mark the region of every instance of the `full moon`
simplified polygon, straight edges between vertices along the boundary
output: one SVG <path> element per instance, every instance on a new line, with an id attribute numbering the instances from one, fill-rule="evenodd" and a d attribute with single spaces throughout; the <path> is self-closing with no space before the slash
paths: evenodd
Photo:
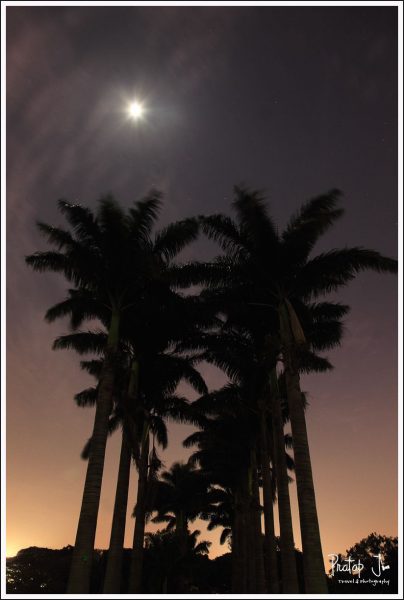
<path id="1" fill-rule="evenodd" d="M 132 101 L 129 105 L 128 109 L 129 115 L 133 120 L 138 120 L 143 116 L 144 110 L 142 104 L 137 101 Z"/>

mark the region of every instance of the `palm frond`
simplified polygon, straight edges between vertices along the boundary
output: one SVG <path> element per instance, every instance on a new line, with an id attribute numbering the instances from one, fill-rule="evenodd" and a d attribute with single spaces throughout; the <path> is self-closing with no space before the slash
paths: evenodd
<path id="1" fill-rule="evenodd" d="M 172 223 L 156 234 L 154 245 L 154 251 L 166 259 L 166 261 L 174 258 L 186 246 L 197 238 L 199 228 L 198 221 L 193 218 L 189 218 L 182 221 Z"/>
<path id="2" fill-rule="evenodd" d="M 52 251 L 47 251 L 43 252 L 37 252 L 31 255 L 25 257 L 25 262 L 37 272 L 51 271 L 65 274 L 66 277 L 69 281 L 72 280 L 72 273 L 68 262 L 65 255 L 60 252 Z"/>
<path id="3" fill-rule="evenodd" d="M 232 532 L 231 528 L 227 528 L 229 527 L 225 528 L 224 528 L 220 536 L 220 544 L 223 545 L 232 537 Z"/>
<path id="4" fill-rule="evenodd" d="M 397 273 L 398 264 L 397 260 L 386 257 L 375 251 L 359 247 L 336 249 L 321 254 L 310 260 L 301 268 L 296 276 L 294 290 L 303 298 L 309 299 L 324 293 L 328 293 L 336 290 L 353 279 L 357 273 L 366 270 L 372 270 L 380 273 L 384 272 Z"/>
<path id="5" fill-rule="evenodd" d="M 103 362 L 102 360 L 97 360 L 93 359 L 95 360 L 88 360 L 80 361 L 80 365 L 82 369 L 86 371 L 91 375 L 99 379 L 102 370 Z"/>
<path id="6" fill-rule="evenodd" d="M 67 220 L 72 227 L 79 240 L 94 243 L 98 243 L 100 236 L 100 232 L 95 218 L 93 213 L 90 209 L 79 204 L 73 204 L 64 199 L 58 199 L 58 205 L 59 209 L 65 216 Z"/>
<path id="7" fill-rule="evenodd" d="M 73 238 L 70 232 L 60 228 L 54 227 L 50 225 L 43 222 L 38 221 L 36 224 L 41 233 L 46 236 L 48 242 L 56 246 L 60 250 L 66 247 L 74 247 L 77 242 Z"/>
<path id="8" fill-rule="evenodd" d="M 80 456 L 83 460 L 88 460 L 90 453 L 92 440 L 91 436 L 87 441 L 82 450 Z"/>
<path id="9" fill-rule="evenodd" d="M 298 353 L 298 359 L 299 371 L 304 373 L 321 372 L 332 370 L 333 366 L 327 358 L 318 355 L 310 351 L 305 349 Z"/>
<path id="10" fill-rule="evenodd" d="M 341 319 L 349 313 L 350 307 L 347 305 L 336 302 L 328 302 L 325 301 L 321 302 L 305 304 L 310 314 L 311 318 L 318 322 Z"/>
<path id="11" fill-rule="evenodd" d="M 303 264 L 320 236 L 325 233 L 330 226 L 339 218 L 344 214 L 344 210 L 336 206 L 341 195 L 339 190 L 334 189 L 327 193 L 316 197 L 303 204 L 297 214 L 293 215 L 282 235 L 283 250 L 287 256 L 287 260 L 296 264 Z"/>
<path id="12" fill-rule="evenodd" d="M 69 292 L 69 297 L 49 308 L 45 315 L 45 319 L 49 322 L 53 322 L 57 319 L 69 316 L 72 329 L 78 329 L 85 320 L 100 319 L 105 323 L 109 320 L 109 311 L 106 307 L 100 306 L 100 303 L 86 290 L 79 290 L 71 289 Z"/>
<path id="13" fill-rule="evenodd" d="M 220 245 L 222 249 L 228 252 L 233 256 L 239 256 L 244 251 L 245 251 L 243 238 L 241 236 L 236 224 L 230 217 L 220 214 L 213 214 L 215 215 L 201 216 L 199 218 L 201 224 L 202 230 L 208 238 L 214 240 Z"/>
<path id="14" fill-rule="evenodd" d="M 271 252 L 275 252 L 279 242 L 277 229 L 266 208 L 264 199 L 259 191 L 253 191 L 241 186 L 235 186 L 235 198 L 233 205 L 237 213 L 241 234 L 244 240 L 244 244 L 248 246 L 249 250 L 258 249 Z"/>
<path id="15" fill-rule="evenodd" d="M 312 348 L 317 351 L 322 351 L 330 349 L 340 345 L 345 329 L 344 325 L 341 321 L 336 320 L 332 321 L 324 321 L 314 324 L 308 329 L 306 329 L 306 335 Z"/>
<path id="16" fill-rule="evenodd" d="M 126 227 L 125 226 L 126 215 L 123 209 L 111 194 L 101 197 L 98 201 L 98 209 L 97 216 L 100 227 L 104 237 L 106 233 L 111 237 L 115 235 L 122 235 L 125 231 Z"/>
<path id="17" fill-rule="evenodd" d="M 144 240 L 150 240 L 151 231 L 160 211 L 162 202 L 162 194 L 156 190 L 151 190 L 145 198 L 136 202 L 134 207 L 129 210 L 131 218 L 131 232 L 135 239 Z"/>
<path id="18" fill-rule="evenodd" d="M 96 387 L 91 387 L 83 390 L 75 394 L 74 399 L 77 405 L 81 407 L 93 406 L 96 404 L 98 391 Z"/>
<path id="19" fill-rule="evenodd" d="M 53 349 L 73 349 L 80 354 L 83 354 L 93 352 L 101 354 L 105 351 L 107 339 L 106 333 L 102 332 L 94 332 L 91 331 L 87 332 L 78 332 L 61 336 L 55 339 L 53 345 Z"/>
<path id="20" fill-rule="evenodd" d="M 152 432 L 155 436 L 157 443 L 164 449 L 166 449 L 168 444 L 168 434 L 166 425 L 161 417 L 157 416 L 152 416 L 150 420 L 150 428 Z"/>
<path id="21" fill-rule="evenodd" d="M 174 394 L 164 398 L 163 406 L 158 409 L 159 415 L 166 419 L 185 424 L 191 424 L 199 426 L 203 426 L 205 419 L 204 415 L 201 415 L 200 412 L 196 411 L 193 405 L 191 405 L 187 399 Z"/>

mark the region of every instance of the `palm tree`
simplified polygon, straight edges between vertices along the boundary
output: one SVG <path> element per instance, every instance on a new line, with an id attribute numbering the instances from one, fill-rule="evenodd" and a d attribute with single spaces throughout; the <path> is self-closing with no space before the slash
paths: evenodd
<path id="1" fill-rule="evenodd" d="M 231 490 L 234 501 L 234 514 L 232 524 L 232 592 L 237 593 L 248 593 L 256 591 L 257 584 L 253 573 L 257 548 L 254 540 L 253 545 L 249 547 L 252 531 L 256 534 L 251 512 L 258 509 L 254 502 L 253 491 L 249 483 L 252 479 L 251 460 L 251 451 L 254 441 L 249 415 L 244 412 L 244 420 L 234 415 L 234 411 L 228 411 L 215 408 L 216 415 L 206 418 L 202 429 L 193 433 L 185 439 L 183 443 L 185 447 L 198 446 L 189 459 L 190 464 L 198 464 L 212 485 Z M 212 392 L 203 399 L 204 412 L 208 401 L 217 404 L 215 396 L 231 394 L 231 384 L 216 393 Z M 233 391 L 233 398 L 237 401 L 237 397 Z"/>
<path id="2" fill-rule="evenodd" d="M 281 410 L 275 368 L 280 349 L 276 336 L 265 335 L 265 331 L 272 330 L 271 313 L 267 311 L 258 315 L 248 306 L 243 306 L 229 294 L 228 289 L 219 292 L 204 291 L 203 295 L 205 302 L 211 303 L 225 319 L 217 335 L 208 334 L 194 339 L 194 348 L 208 348 L 201 356 L 219 366 L 235 381 L 244 379 L 244 392 L 237 388 L 223 389 L 220 397 L 223 402 L 227 393 L 226 406 L 237 414 L 237 397 L 243 397 L 258 419 L 259 428 L 257 432 L 264 499 L 267 586 L 275 594 L 279 587 L 272 503 L 275 497 L 277 483 L 279 487 L 278 501 L 281 533 L 282 577 L 283 592 L 298 593 L 299 589 L 297 574 L 289 493 L 287 467 L 293 468 L 293 463 L 284 450 L 286 437 L 283 431 L 283 424 L 287 411 L 282 415 L 277 412 Z M 340 319 L 346 314 L 348 307 L 340 304 L 319 303 L 299 305 L 299 315 L 307 332 L 310 345 L 300 350 L 300 366 L 303 371 L 322 371 L 332 368 L 328 360 L 318 355 L 316 351 L 331 348 L 340 342 L 343 329 Z M 217 394 L 211 395 L 210 404 L 203 406 L 209 411 Z M 275 372 L 275 388 L 272 380 Z M 259 532 L 259 523 L 255 528 Z"/>
<path id="3" fill-rule="evenodd" d="M 178 351 L 176 346 L 185 340 L 194 337 L 202 327 L 210 326 L 212 322 L 212 314 L 194 297 L 182 297 L 172 294 L 169 303 L 163 304 L 160 298 L 160 311 L 157 319 L 142 319 L 142 327 L 146 326 L 148 330 L 147 343 L 140 345 L 135 340 L 139 327 L 134 327 L 131 339 L 138 357 L 140 372 L 140 402 L 136 421 L 139 443 L 139 455 L 138 466 L 139 476 L 136 507 L 134 513 L 136 518 L 134 534 L 129 587 L 131 592 L 136 593 L 140 592 L 145 521 L 150 501 L 150 495 L 156 492 L 154 482 L 154 472 L 150 468 L 154 459 L 154 450 L 150 455 L 150 433 L 158 434 L 162 447 L 167 446 L 167 434 L 164 421 L 170 419 L 194 423 L 195 417 L 189 409 L 187 400 L 176 395 L 175 390 L 181 380 L 186 380 L 198 393 L 205 393 L 207 389 L 204 381 L 194 366 L 199 360 L 197 356 L 187 355 Z"/>
<path id="4" fill-rule="evenodd" d="M 126 415 L 128 410 L 122 411 L 122 433 L 121 446 L 115 497 L 111 532 L 108 553 L 108 557 L 103 589 L 105 593 L 113 593 L 120 590 L 120 585 L 122 566 L 126 519 L 130 474 L 130 469 L 132 456 L 137 454 L 133 453 L 131 439 L 128 434 L 131 425 Z M 136 361 L 132 361 L 129 377 L 129 381 L 124 401 L 127 406 L 133 405 L 136 399 L 138 384 L 138 366 Z"/>
<path id="5" fill-rule="evenodd" d="M 121 377 L 117 376 L 115 381 L 114 402 L 114 409 L 109 422 L 110 435 L 120 424 L 122 429 L 121 438 L 121 447 L 111 532 L 106 571 L 104 581 L 104 590 L 108 593 L 119 589 L 122 564 L 128 494 L 131 462 L 133 457 L 132 448 L 132 441 L 129 437 L 127 430 L 130 425 L 125 417 L 122 405 L 135 395 L 136 373 L 131 369 L 128 388 L 125 392 L 125 374 L 124 369 L 119 369 Z M 90 387 L 75 395 L 75 399 L 78 406 L 94 406 L 97 398 L 97 387 Z M 92 360 L 88 361 L 81 361 L 81 366 L 98 379 L 102 369 L 102 360 Z M 89 341 L 89 351 L 93 351 L 96 344 L 91 342 L 91 338 L 97 338 L 100 343 L 99 351 L 101 354 L 105 346 L 98 335 L 90 333 L 86 335 Z M 84 448 L 81 455 L 83 459 L 88 459 L 92 441 L 90 437 Z M 66 347 L 66 342 L 63 336 L 55 341 L 55 347 Z M 74 339 L 77 335 L 70 336 L 69 347 L 74 347 Z M 83 340 L 79 341 L 80 351 L 83 352 Z M 128 398 L 123 398 L 126 392 Z M 80 333 L 77 338 L 82 338 Z"/>
<path id="6" fill-rule="evenodd" d="M 198 401 L 198 406 L 214 415 L 223 410 L 232 411 L 233 415 L 240 420 L 240 425 L 250 422 L 251 444 L 248 453 L 248 485 L 245 491 L 249 497 L 246 501 L 249 506 L 245 517 L 250 538 L 250 547 L 255 550 L 248 553 L 250 561 L 250 583 L 256 587 L 250 591 L 265 591 L 264 558 L 261 529 L 261 508 L 259 496 L 258 471 L 259 465 L 264 485 L 264 496 L 266 503 L 264 507 L 267 584 L 269 591 L 274 593 L 279 590 L 277 560 L 274 532 L 273 509 L 272 505 L 274 496 L 271 490 L 271 477 L 268 470 L 270 457 L 267 447 L 263 447 L 262 440 L 258 441 L 262 432 L 262 402 L 267 374 L 262 370 L 253 340 L 247 331 L 237 331 L 232 327 L 228 332 L 224 326 L 219 336 L 210 335 L 207 350 L 201 356 L 206 360 L 222 368 L 231 380 L 231 385 L 222 389 L 220 394 L 214 394 Z M 243 495 L 239 489 L 238 498 Z"/>
<path id="7" fill-rule="evenodd" d="M 157 512 L 157 516 L 153 518 L 153 522 L 166 522 L 168 529 L 174 529 L 179 540 L 183 542 L 187 537 L 189 523 L 195 520 L 207 506 L 208 499 L 207 495 L 209 484 L 204 474 L 191 464 L 176 462 L 171 466 L 170 470 L 163 472 L 156 484 L 156 491 L 154 503 L 150 508 Z"/>
<path id="8" fill-rule="evenodd" d="M 115 432 L 121 425 L 121 446 L 116 490 L 112 525 L 104 587 L 112 587 L 119 590 L 126 519 L 126 514 L 131 461 L 135 457 L 132 451 L 133 443 L 133 435 L 128 436 L 128 429 L 131 425 L 126 419 L 123 404 L 128 401 L 124 397 L 126 392 L 129 397 L 133 391 L 133 377 L 132 372 L 129 378 L 129 387 L 125 393 L 126 376 L 125 368 L 120 368 L 115 379 L 114 394 L 114 408 L 109 420 L 109 435 Z M 85 352 L 85 346 L 88 342 L 88 352 L 94 351 L 97 347 L 100 354 L 105 350 L 105 335 L 89 332 L 58 337 L 54 343 L 54 348 L 74 348 L 81 353 Z M 83 407 L 94 406 L 97 399 L 97 386 L 87 388 L 75 395 L 75 400 L 78 406 Z M 81 367 L 99 380 L 102 369 L 102 360 L 98 359 L 81 361 Z M 92 441 L 90 436 L 82 451 L 81 457 L 87 461 L 89 457 Z M 120 362 L 120 367 L 124 366 Z"/>
<path id="9" fill-rule="evenodd" d="M 105 593 L 112 593 L 120 590 L 123 553 L 131 462 L 137 457 L 137 448 L 133 449 L 135 436 L 132 423 L 128 418 L 128 410 L 132 407 L 132 414 L 137 393 L 138 377 L 137 364 L 134 360 L 129 370 L 129 376 L 121 377 L 120 386 L 115 383 L 114 412 L 110 422 L 115 418 L 115 422 L 120 423 L 122 428 L 121 437 L 121 446 L 114 506 L 112 524 L 103 589 Z M 74 397 L 82 405 L 92 405 L 91 398 L 96 399 L 96 388 L 88 388 Z M 93 374 L 95 369 L 97 375 L 102 369 L 102 360 L 92 361 L 82 361 L 82 367 L 87 369 Z M 91 437 L 82 453 L 83 458 L 88 458 L 91 442 Z M 66 339 L 62 337 L 55 341 L 62 347 L 66 347 Z M 70 337 L 69 345 L 73 347 L 76 334 Z M 95 335 L 90 333 L 86 335 L 90 339 Z M 97 363 L 101 367 L 94 367 Z M 130 383 L 125 383 L 128 378 Z M 99 351 L 102 352 L 102 344 Z"/>
<path id="10" fill-rule="evenodd" d="M 272 420 L 272 432 L 274 443 L 274 459 L 276 471 L 280 528 L 280 542 L 282 573 L 282 587 L 284 592 L 298 589 L 295 551 L 289 493 L 289 479 L 283 450 L 284 444 L 283 426 L 289 419 L 286 385 L 284 374 L 278 376 L 274 366 L 270 373 L 270 405 Z M 299 306 L 299 317 L 311 346 L 312 350 L 323 351 L 340 344 L 343 331 L 341 318 L 347 314 L 349 307 L 341 304 L 323 302 L 314 304 L 307 304 Z M 332 369 L 332 365 L 325 359 L 312 352 L 307 352 L 307 347 L 305 352 L 300 354 L 300 367 L 303 372 L 321 372 Z M 306 405 L 305 394 L 301 393 L 301 401 L 305 409 Z M 276 346 L 277 342 L 272 341 L 272 345 Z"/>
<path id="11" fill-rule="evenodd" d="M 276 483 L 273 478 L 274 468 L 274 449 L 271 444 L 268 429 L 268 421 L 265 401 L 261 398 L 259 404 L 260 413 L 259 417 L 260 423 L 259 441 L 260 449 L 260 467 L 262 479 L 263 496 L 264 514 L 266 573 L 267 584 L 269 593 L 279 593 L 280 589 L 278 574 L 278 561 L 277 556 L 274 523 L 273 505 L 276 493 Z M 272 470 L 270 465 L 272 461 Z"/>
<path id="12" fill-rule="evenodd" d="M 232 545 L 232 532 L 234 521 L 234 494 L 230 487 L 225 488 L 217 485 L 212 485 L 208 492 L 208 508 L 200 514 L 200 518 L 209 521 L 207 529 L 211 531 L 221 526 L 222 530 L 219 541 L 222 546 L 226 541 L 230 548 Z"/>
<path id="13" fill-rule="evenodd" d="M 205 555 L 208 553 L 211 543 L 207 541 L 197 541 L 201 531 L 197 530 L 187 534 L 186 549 L 186 557 L 180 554 L 178 536 L 171 530 L 166 530 L 153 533 L 146 533 L 145 538 L 145 546 L 153 578 L 153 592 L 166 594 L 180 591 L 184 575 L 184 570 L 192 579 L 192 566 L 198 556 Z"/>
<path id="14" fill-rule="evenodd" d="M 185 333 L 189 334 L 195 323 L 187 323 L 182 312 L 182 323 L 176 326 L 175 314 L 165 327 L 167 349 L 163 348 L 162 323 L 155 319 L 155 330 L 149 327 L 140 338 L 147 342 L 136 346 L 137 360 L 134 359 L 134 334 L 127 325 L 121 341 L 119 367 L 116 379 L 114 398 L 115 402 L 114 419 L 122 424 L 122 442 L 110 543 L 104 585 L 104 593 L 119 591 L 126 516 L 131 453 L 135 458 L 139 473 L 138 494 L 130 586 L 137 592 L 141 582 L 143 542 L 149 478 L 154 477 L 158 461 L 155 448 L 150 452 L 150 434 L 164 449 L 167 445 L 167 432 L 164 420 L 168 419 L 192 421 L 192 414 L 189 410 L 187 400 L 174 394 L 175 389 L 183 378 L 200 394 L 207 391 L 204 381 L 193 365 L 197 359 L 178 354 L 169 348 L 175 340 Z M 106 337 L 103 333 L 80 332 L 58 337 L 53 344 L 55 349 L 72 348 L 81 354 L 88 352 L 105 353 Z M 78 405 L 93 405 L 96 398 L 96 388 L 89 388 L 76 395 Z M 92 374 L 99 376 L 103 362 L 93 360 L 80 363 Z M 135 329 L 138 336 L 148 319 L 145 313 Z M 91 437 L 84 454 L 88 457 L 91 441 Z M 201 323 L 205 318 L 203 314 L 198 316 Z"/>
<path id="15" fill-rule="evenodd" d="M 278 507 L 280 534 L 280 544 L 282 575 L 282 591 L 285 593 L 298 593 L 299 589 L 298 584 L 291 510 L 289 491 L 289 478 L 288 478 L 286 457 L 284 452 L 285 438 L 283 431 L 284 421 L 278 391 L 276 386 L 277 382 L 276 374 L 272 369 L 271 390 L 271 415 L 272 433 L 273 463 L 275 472 L 278 501 Z"/>
<path id="16" fill-rule="evenodd" d="M 224 410 L 239 418 L 242 427 L 250 419 L 254 441 L 249 451 L 251 470 L 255 491 L 251 500 L 255 508 L 249 518 L 255 519 L 255 525 L 251 525 L 251 531 L 256 531 L 256 541 L 258 545 L 255 560 L 259 573 L 262 568 L 260 542 L 261 532 L 258 486 L 257 476 L 259 471 L 262 481 L 264 502 L 266 578 L 269 591 L 273 593 L 279 592 L 278 563 L 274 530 L 273 503 L 276 496 L 276 482 L 273 476 L 275 469 L 270 467 L 270 463 L 274 461 L 273 445 L 270 433 L 271 413 L 267 398 L 269 394 L 268 361 L 273 360 L 272 356 L 261 356 L 258 342 L 245 328 L 242 334 L 233 328 L 229 331 L 223 330 L 219 336 L 207 335 L 203 340 L 208 349 L 200 356 L 223 369 L 232 380 L 231 384 L 200 399 L 195 405 L 206 413 L 219 414 Z M 287 570 L 283 578 L 287 591 L 298 592 L 298 587 L 292 534 L 291 562 L 284 556 L 283 569 Z M 282 439 L 283 451 L 281 446 L 279 452 L 283 455 L 287 487 L 288 481 L 286 466 L 287 459 L 289 468 L 293 468 L 293 463 L 285 452 L 285 440 L 282 427 L 279 432 Z M 233 558 L 236 562 L 237 542 Z M 258 577 L 254 574 L 250 576 L 255 581 Z"/>
<path id="17" fill-rule="evenodd" d="M 264 481 L 264 507 L 268 568 L 267 583 L 271 591 L 278 589 L 278 574 L 272 505 L 274 495 L 271 490 L 272 480 L 269 467 L 270 455 L 261 447 L 257 447 L 262 414 L 262 399 L 266 391 L 267 369 L 260 364 L 255 346 L 249 333 L 223 329 L 217 334 L 209 334 L 193 341 L 195 346 L 208 348 L 199 356 L 224 370 L 232 381 L 220 390 L 209 394 L 194 403 L 194 407 L 206 414 L 215 415 L 220 418 L 206 423 L 204 430 L 187 438 L 186 445 L 198 443 L 201 450 L 193 455 L 194 460 L 199 460 L 212 478 L 212 468 L 219 486 L 231 486 L 235 501 L 232 539 L 233 573 L 233 592 L 264 590 L 262 539 L 260 517 L 261 511 L 258 487 L 258 470 Z M 225 479 L 220 471 L 220 449 L 224 444 L 226 457 L 231 456 L 232 467 L 227 463 L 223 470 L 228 473 Z M 242 438 L 248 444 L 234 449 L 234 442 L 227 439 L 230 430 L 237 442 Z M 220 435 L 215 435 L 215 428 L 221 424 Z M 229 431 L 223 434 L 224 424 Z M 248 543 L 250 552 L 245 551 Z M 235 435 L 235 425 L 239 429 Z M 247 564 L 248 572 L 243 571 Z M 229 478 L 229 472 L 235 474 Z"/>
<path id="18" fill-rule="evenodd" d="M 151 521 L 155 522 L 168 522 L 167 530 L 173 530 L 178 544 L 177 548 L 179 560 L 184 561 L 186 557 L 190 533 L 188 528 L 189 522 L 194 521 L 206 507 L 208 501 L 207 497 L 209 484 L 203 472 L 190 464 L 178 462 L 173 464 L 169 470 L 162 473 L 159 480 L 155 482 L 154 498 L 149 507 L 149 511 L 158 513 Z M 177 579 L 180 593 L 186 591 L 186 579 L 182 570 Z"/>
<path id="19" fill-rule="evenodd" d="M 139 474 L 136 506 L 134 512 L 135 524 L 129 588 L 131 592 L 136 593 L 140 591 L 142 568 L 143 547 L 146 515 L 151 510 L 150 504 L 153 500 L 153 495 L 157 493 L 154 470 L 151 468 L 155 459 L 154 445 L 150 454 L 150 434 L 155 435 L 163 448 L 167 447 L 167 433 L 164 420 L 171 419 L 178 421 L 192 421 L 192 417 L 187 400 L 174 394 L 174 392 L 180 381 L 184 379 L 198 392 L 206 391 L 206 384 L 198 372 L 193 366 L 193 358 L 184 356 L 180 357 L 172 354 L 159 354 L 152 361 L 150 356 L 145 360 L 144 365 L 140 364 L 142 379 L 140 380 L 141 402 L 136 422 L 138 428 L 139 444 L 139 451 L 138 470 Z"/>
<path id="20" fill-rule="evenodd" d="M 117 349 L 120 337 L 122 317 L 129 311 L 135 311 L 137 303 L 169 290 L 168 269 L 170 261 L 188 243 L 196 238 L 198 227 L 194 220 L 189 220 L 169 226 L 151 240 L 151 230 L 157 218 L 161 202 L 159 193 L 152 191 L 145 200 L 140 201 L 126 214 L 111 196 L 101 199 L 96 215 L 88 208 L 61 200 L 58 205 L 70 225 L 70 231 L 39 222 L 39 229 L 58 250 L 36 253 L 26 258 L 26 262 L 37 271 L 52 271 L 60 273 L 76 287 L 67 299 L 46 314 L 48 320 L 76 313 L 71 325 L 76 326 L 88 318 L 100 318 L 107 323 L 108 340 L 99 385 L 91 447 L 68 587 L 68 593 L 85 593 L 89 591 L 91 565 L 96 529 L 108 428 L 108 420 L 111 412 Z"/>
<path id="21" fill-rule="evenodd" d="M 300 522 L 302 538 L 306 593 L 327 593 L 307 432 L 299 380 L 299 349 L 305 342 L 305 335 L 297 315 L 298 305 L 335 290 L 346 284 L 362 270 L 369 269 L 379 272 L 397 272 L 397 261 L 383 256 L 375 251 L 357 247 L 333 250 L 312 257 L 311 253 L 320 236 L 344 213 L 337 205 L 340 193 L 335 190 L 306 202 L 297 214 L 291 218 L 284 232 L 280 235 L 267 211 L 262 197 L 256 192 L 236 188 L 236 198 L 234 205 L 237 216 L 237 223 L 222 215 L 201 218 L 205 233 L 220 244 L 226 254 L 206 268 L 205 283 L 224 289 L 241 303 L 259 311 L 271 309 L 273 322 L 277 320 L 275 330 L 280 339 L 288 396 L 288 405 L 293 437 Z M 194 273 L 189 268 L 187 275 L 191 281 Z M 273 334 L 274 328 L 266 333 Z"/>

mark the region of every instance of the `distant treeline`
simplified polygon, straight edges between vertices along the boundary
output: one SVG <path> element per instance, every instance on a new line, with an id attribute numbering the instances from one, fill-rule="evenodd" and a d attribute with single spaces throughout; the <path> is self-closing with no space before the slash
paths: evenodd
<path id="1" fill-rule="evenodd" d="M 30 594 L 34 593 L 49 594 L 65 593 L 72 556 L 73 546 L 68 546 L 60 550 L 32 547 L 20 551 L 15 558 L 7 558 L 7 593 Z M 193 557 L 192 564 L 188 564 L 188 575 L 193 574 L 188 586 L 189 592 L 200 593 L 229 593 L 231 578 L 231 554 L 228 553 L 213 560 L 209 559 L 207 555 Z M 168 570 L 166 564 L 161 563 L 161 568 L 156 572 L 156 558 L 151 550 L 145 549 L 145 555 L 142 586 L 146 593 L 175 593 L 178 565 L 170 565 Z M 93 565 L 90 593 L 102 593 L 104 578 L 108 556 L 108 551 L 94 550 Z M 127 593 L 131 555 L 131 549 L 125 549 L 123 556 L 122 584 L 121 593 Z M 172 555 L 171 560 L 176 558 Z"/>
<path id="2" fill-rule="evenodd" d="M 211 560 L 206 553 L 195 551 L 198 547 L 194 545 L 188 554 L 187 560 L 178 561 L 178 555 L 173 547 L 176 542 L 175 536 L 167 532 L 149 533 L 146 547 L 142 586 L 146 594 L 177 593 L 180 576 L 182 585 L 185 576 L 188 593 L 231 593 L 231 552 Z M 352 557 L 356 563 L 360 560 L 364 567 L 359 578 L 354 574 L 352 583 L 343 583 L 338 580 L 350 579 L 349 573 L 344 572 L 328 577 L 328 588 L 330 594 L 375 593 L 392 594 L 398 592 L 398 539 L 373 533 L 346 551 L 345 555 L 338 555 L 339 564 L 343 565 L 347 558 Z M 26 548 L 18 552 L 17 556 L 7 559 L 7 593 L 30 594 L 34 593 L 49 594 L 65 593 L 73 547 L 67 546 L 59 550 L 35 547 Z M 94 550 L 93 567 L 90 589 L 91 593 L 102 593 L 108 554 L 108 550 Z M 123 572 L 121 593 L 128 593 L 131 549 L 124 549 Z M 296 558 L 298 569 L 300 592 L 304 592 L 302 553 L 296 550 Z M 374 573 L 378 571 L 378 562 L 375 558 L 380 552 L 386 568 L 378 578 Z M 281 573 L 280 553 L 278 550 L 278 568 Z"/>

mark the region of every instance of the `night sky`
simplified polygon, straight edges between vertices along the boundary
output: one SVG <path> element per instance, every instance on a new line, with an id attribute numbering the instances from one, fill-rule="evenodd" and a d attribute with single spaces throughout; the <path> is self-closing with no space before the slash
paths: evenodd
<path id="1" fill-rule="evenodd" d="M 72 396 L 93 381 L 79 369 L 79 358 L 72 352 L 51 350 L 53 338 L 68 331 L 68 322 L 44 323 L 45 309 L 65 296 L 66 283 L 59 275 L 34 273 L 24 264 L 24 256 L 47 246 L 34 227 L 36 219 L 63 226 L 64 220 L 57 210 L 56 200 L 62 197 L 94 207 L 101 194 L 111 191 L 125 207 L 156 185 L 166 196 L 160 225 L 192 215 L 231 211 L 232 187 L 239 183 L 265 190 L 271 212 L 281 227 L 304 200 L 335 187 L 344 191 L 345 217 L 324 237 L 316 250 L 354 245 L 368 246 L 393 257 L 397 255 L 397 7 L 163 7 L 93 7 L 7 7 L 7 556 L 30 545 L 58 548 L 74 543 L 86 467 L 79 454 L 92 429 L 93 410 L 76 408 Z M 333 373 L 304 377 L 302 387 L 309 392 L 308 426 L 324 554 L 343 551 L 373 531 L 388 535 L 397 535 L 397 278 L 367 273 L 361 275 L 337 296 L 352 307 L 342 348 L 328 354 L 335 367 Z M 115 490 L 119 434 L 109 440 L 96 544 L 100 549 L 108 546 Z M 166 466 L 189 453 L 180 446 L 190 427 L 170 426 L 170 445 L 164 457 Z M 188 249 L 183 258 L 211 258 L 218 249 L 203 239 Z M 135 124 L 127 119 L 126 106 L 136 96 L 147 108 L 145 120 Z M 209 387 L 219 387 L 225 378 L 214 368 L 203 368 Z M 300 546 L 294 486 L 292 486 L 296 542 Z M 133 509 L 137 481 L 133 473 L 128 513 Z M 134 524 L 130 519 L 125 544 L 130 547 Z M 211 556 L 227 550 L 215 542 Z M 219 530 L 208 538 L 218 540 Z"/>

